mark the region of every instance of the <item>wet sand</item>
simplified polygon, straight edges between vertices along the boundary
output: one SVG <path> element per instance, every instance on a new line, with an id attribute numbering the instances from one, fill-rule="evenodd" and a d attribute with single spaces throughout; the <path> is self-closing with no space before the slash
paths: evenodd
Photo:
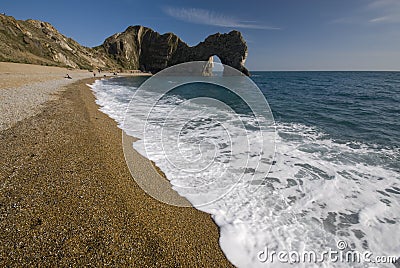
<path id="1" fill-rule="evenodd" d="M 113 120 L 99 111 L 92 93 L 86 84 L 93 82 L 93 78 L 77 81 L 56 92 L 57 96 L 41 105 L 38 112 L 15 123 L 10 127 L 0 132 L 0 230 L 0 266 L 102 266 L 106 265 L 138 267 L 230 267 L 231 265 L 221 251 L 218 242 L 219 235 L 217 227 L 209 215 L 191 208 L 180 208 L 164 204 L 148 196 L 136 183 L 131 176 L 124 159 L 121 140 L 122 134 Z"/>

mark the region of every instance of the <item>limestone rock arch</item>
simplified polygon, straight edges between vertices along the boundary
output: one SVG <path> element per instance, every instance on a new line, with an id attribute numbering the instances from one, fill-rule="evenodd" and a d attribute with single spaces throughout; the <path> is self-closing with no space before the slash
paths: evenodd
<path id="1" fill-rule="evenodd" d="M 250 75 L 244 64 L 248 53 L 247 44 L 239 31 L 232 31 L 224 34 L 218 33 L 208 36 L 204 41 L 193 47 L 189 46 L 173 33 L 167 33 L 162 35 L 149 28 L 141 26 L 130 26 L 122 33 L 116 34 L 106 39 L 102 46 L 108 54 L 126 69 L 138 69 L 155 73 L 167 67 L 181 63 L 192 61 L 209 61 L 210 57 L 215 55 L 218 56 L 223 64 L 228 65 L 240 71 L 246 75 Z"/>

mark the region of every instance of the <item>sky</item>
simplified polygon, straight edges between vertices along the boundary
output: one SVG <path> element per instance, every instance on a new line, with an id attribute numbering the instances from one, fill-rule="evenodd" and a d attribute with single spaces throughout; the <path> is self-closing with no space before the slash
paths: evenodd
<path id="1" fill-rule="evenodd" d="M 400 70 L 400 0 L 262 0 L 232 1 L 204 0 L 200 1 L 180 0 L 153 0 L 149 1 L 119 0 L 90 0 L 48 1 L 16 0 L 10 1 L 2 0 L 0 12 L 13 16 L 17 19 L 36 19 L 49 22 L 65 35 L 74 39 L 83 45 L 91 47 L 99 45 L 109 36 L 115 33 L 124 31 L 129 25 L 144 25 L 162 33 L 173 32 L 191 46 L 203 41 L 208 35 L 218 32 L 225 33 L 234 29 L 241 31 L 248 45 L 248 57 L 245 66 L 250 70 Z"/>

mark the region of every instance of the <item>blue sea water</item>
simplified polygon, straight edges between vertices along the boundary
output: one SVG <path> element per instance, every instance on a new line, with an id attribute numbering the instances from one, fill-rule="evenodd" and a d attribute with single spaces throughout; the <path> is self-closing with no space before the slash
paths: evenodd
<path id="1" fill-rule="evenodd" d="M 252 78 L 260 88 L 267 98 L 271 106 L 276 120 L 286 122 L 295 122 L 320 128 L 338 142 L 347 142 L 356 141 L 387 148 L 400 148 L 400 72 L 253 72 Z"/>
<path id="2" fill-rule="evenodd" d="M 211 214 L 221 230 L 221 247 L 231 262 L 240 267 L 268 267 L 268 263 L 261 263 L 258 257 L 259 250 L 313 250 L 319 253 L 329 248 L 337 250 L 337 242 L 343 240 L 348 245 L 346 250 L 371 251 L 375 256 L 384 255 L 399 256 L 400 250 L 400 171 L 400 72 L 252 72 L 252 79 L 267 99 L 275 120 L 277 134 L 275 160 L 269 173 L 259 175 L 264 188 L 251 195 L 245 195 L 240 192 L 234 192 L 210 206 L 198 208 Z M 108 114 L 118 122 L 122 128 L 126 109 L 136 90 L 147 78 L 132 77 L 97 81 L 92 87 L 102 111 Z M 163 102 L 156 117 L 162 117 L 184 103 L 182 119 L 177 112 L 173 121 L 187 120 L 185 116 L 197 115 L 199 107 L 183 100 L 200 96 L 196 90 L 200 85 L 191 85 L 186 92 L 178 90 Z M 208 134 L 215 140 L 220 139 L 221 131 L 210 121 L 200 118 L 198 125 L 191 125 L 190 131 L 182 131 L 178 134 L 197 145 Z M 235 96 L 214 87 L 200 93 L 224 100 L 237 113 L 247 113 Z M 170 178 L 176 176 L 174 169 L 168 166 L 158 155 L 160 148 L 155 147 L 154 152 L 146 152 Z M 325 266 L 348 267 L 349 263 L 324 263 Z M 177 191 L 190 200 L 196 195 Z M 139 105 L 134 109 L 138 118 L 143 107 Z M 234 132 L 232 143 L 240 143 L 241 139 L 234 140 L 238 133 Z M 273 263 L 276 267 L 285 266 L 285 263 Z M 183 183 L 177 179 L 171 183 L 177 185 Z M 229 144 L 221 142 L 221 148 L 226 148 Z M 304 266 L 321 266 L 305 262 Z M 186 152 L 190 156 L 198 149 Z M 351 263 L 364 268 L 365 264 Z M 195 177 L 194 182 L 202 178 Z"/>
<path id="3" fill-rule="evenodd" d="M 377 149 L 386 149 L 398 153 L 400 147 L 400 72 L 354 72 L 253 72 L 252 78 L 265 95 L 271 107 L 276 121 L 284 123 L 297 123 L 316 128 L 337 143 L 346 143 L 355 148 L 359 148 L 361 144 Z M 397 154 L 397 158 L 387 158 L 383 156 L 382 162 L 400 172 L 400 162 Z"/>

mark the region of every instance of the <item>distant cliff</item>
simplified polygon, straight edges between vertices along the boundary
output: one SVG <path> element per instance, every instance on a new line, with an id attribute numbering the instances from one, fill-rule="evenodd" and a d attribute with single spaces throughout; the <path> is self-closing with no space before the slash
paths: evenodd
<path id="1" fill-rule="evenodd" d="M 91 69 L 94 67 L 107 68 L 116 68 L 120 66 L 117 63 L 106 55 L 93 49 L 82 46 L 71 38 L 67 38 L 56 30 L 51 24 L 35 20 L 15 20 L 12 16 L 0 15 L 0 61 L 5 61 L 46 65 L 62 66 L 66 66 L 74 68 Z"/>
<path id="2" fill-rule="evenodd" d="M 180 63 L 191 61 L 207 61 L 212 60 L 211 56 L 215 55 L 219 57 L 222 63 L 233 67 L 248 75 L 248 70 L 243 66 L 247 55 L 247 45 L 240 32 L 235 31 L 225 34 L 218 33 L 210 36 L 196 46 L 190 47 L 173 33 L 160 34 L 149 28 L 141 26 L 130 26 L 124 32 L 115 34 L 107 38 L 102 45 L 92 48 L 85 47 L 58 32 L 51 24 L 35 20 L 15 20 L 12 16 L 0 15 L 0 61 L 6 61 L 47 65 L 64 66 L 85 69 L 94 69 L 98 68 L 107 69 L 141 70 L 155 73 L 167 67 Z"/>

